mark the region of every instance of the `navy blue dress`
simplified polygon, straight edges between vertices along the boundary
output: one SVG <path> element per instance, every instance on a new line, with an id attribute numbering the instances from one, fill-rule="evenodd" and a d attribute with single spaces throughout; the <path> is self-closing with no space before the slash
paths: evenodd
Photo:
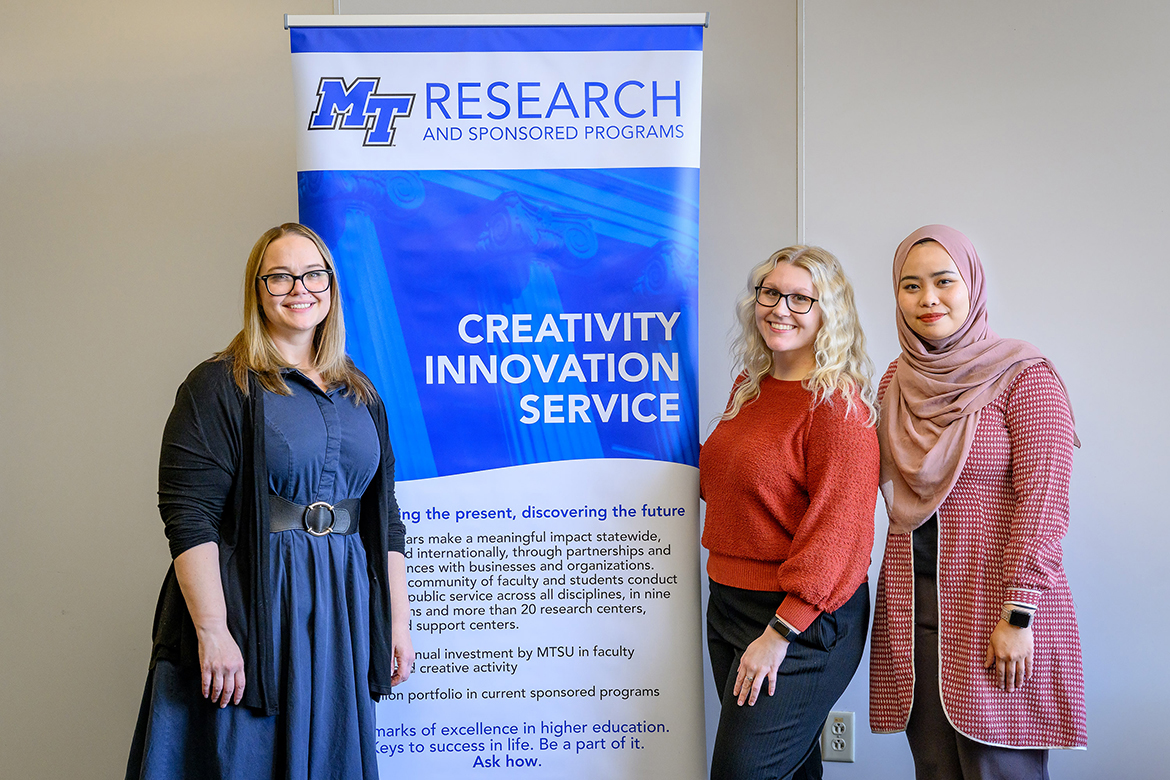
<path id="1" fill-rule="evenodd" d="M 280 691 L 279 715 L 265 717 L 244 706 L 217 707 L 202 697 L 198 670 L 185 670 L 161 658 L 149 675 L 126 778 L 265 778 L 299 780 L 334 778 L 378 778 L 373 704 L 368 687 L 369 647 L 369 588 L 365 552 L 358 534 L 317 537 L 298 529 L 273 534 L 270 559 L 275 607 L 273 618 L 276 677 Z M 266 456 L 270 493 L 299 504 L 361 497 L 380 464 L 377 431 L 366 407 L 334 390 L 326 393 L 297 371 L 284 374 L 293 395 L 264 394 Z"/>

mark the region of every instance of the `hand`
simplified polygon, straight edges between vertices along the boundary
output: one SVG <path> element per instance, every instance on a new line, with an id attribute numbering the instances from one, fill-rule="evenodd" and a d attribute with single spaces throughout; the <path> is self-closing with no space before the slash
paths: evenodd
<path id="1" fill-rule="evenodd" d="M 765 628 L 763 634 L 749 645 L 742 656 L 739 665 L 733 694 L 738 697 L 737 705 L 742 706 L 746 701 L 749 706 L 754 706 L 766 677 L 769 683 L 768 696 L 774 695 L 777 682 L 778 669 L 786 654 L 789 642 L 771 628 Z"/>
<path id="2" fill-rule="evenodd" d="M 197 630 L 200 663 L 202 695 L 223 708 L 229 703 L 239 704 L 243 696 L 245 685 L 245 678 L 243 658 L 238 646 L 225 625 L 207 630 Z"/>
<path id="3" fill-rule="evenodd" d="M 394 667 L 390 685 L 395 686 L 407 680 L 411 674 L 415 657 L 415 653 L 409 631 L 411 610 L 407 593 L 405 557 L 402 553 L 389 551 L 387 561 L 392 620 L 391 631 L 392 651 Z"/>
<path id="4" fill-rule="evenodd" d="M 1032 672 L 1033 654 L 1033 638 L 1031 629 L 1012 626 L 1001 619 L 992 632 L 986 653 L 985 668 L 994 669 L 994 685 L 1010 692 L 1022 686 Z"/>
<path id="5" fill-rule="evenodd" d="M 241 651 L 227 628 L 227 615 L 219 568 L 219 548 L 216 542 L 207 542 L 182 552 L 174 561 L 175 572 L 197 634 L 200 664 L 202 695 L 223 708 L 230 702 L 237 704 L 242 700 L 245 684 L 244 666 Z"/>
<path id="6" fill-rule="evenodd" d="M 407 624 L 392 627 L 392 649 L 394 661 L 394 670 L 391 680 L 391 685 L 396 686 L 406 681 L 411 674 L 415 657 L 415 653 Z"/>

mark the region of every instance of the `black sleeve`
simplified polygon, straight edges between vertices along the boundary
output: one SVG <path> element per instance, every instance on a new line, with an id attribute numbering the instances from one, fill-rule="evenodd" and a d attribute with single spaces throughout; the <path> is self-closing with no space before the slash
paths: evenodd
<path id="1" fill-rule="evenodd" d="M 382 505 L 386 507 L 387 537 L 387 551 L 405 553 L 405 526 L 401 519 L 395 493 L 395 459 L 388 431 L 388 424 L 383 406 L 380 414 L 382 421 L 381 466 L 383 474 L 382 485 L 384 496 Z"/>
<path id="2" fill-rule="evenodd" d="M 220 542 L 220 525 L 240 458 L 240 438 L 238 428 L 242 413 L 242 397 L 230 383 L 230 373 L 226 364 L 205 363 L 195 369 L 179 389 L 175 403 L 164 429 L 159 468 L 159 505 L 172 558 L 204 542 Z"/>

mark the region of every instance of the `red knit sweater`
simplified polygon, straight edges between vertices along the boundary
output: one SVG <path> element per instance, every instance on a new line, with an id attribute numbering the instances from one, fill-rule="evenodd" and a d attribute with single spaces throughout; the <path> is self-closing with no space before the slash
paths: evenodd
<path id="1" fill-rule="evenodd" d="M 764 378 L 759 397 L 743 407 L 735 418 L 719 422 L 700 452 L 700 491 L 707 504 L 702 543 L 709 551 L 708 574 L 716 583 L 744 589 L 787 593 L 776 614 L 801 632 L 823 611 L 834 611 L 845 603 L 866 579 L 874 538 L 874 512 L 878 487 L 879 453 L 875 429 L 868 426 L 864 406 L 857 404 L 846 419 L 846 404 L 839 394 L 812 408 L 813 395 L 798 382 Z"/>

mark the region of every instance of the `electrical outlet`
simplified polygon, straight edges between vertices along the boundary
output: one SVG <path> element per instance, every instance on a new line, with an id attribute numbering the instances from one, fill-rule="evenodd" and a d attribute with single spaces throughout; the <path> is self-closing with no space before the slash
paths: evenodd
<path id="1" fill-rule="evenodd" d="M 855 713 L 842 711 L 831 711 L 823 728 L 821 743 L 822 757 L 824 761 L 845 762 L 855 762 Z"/>

